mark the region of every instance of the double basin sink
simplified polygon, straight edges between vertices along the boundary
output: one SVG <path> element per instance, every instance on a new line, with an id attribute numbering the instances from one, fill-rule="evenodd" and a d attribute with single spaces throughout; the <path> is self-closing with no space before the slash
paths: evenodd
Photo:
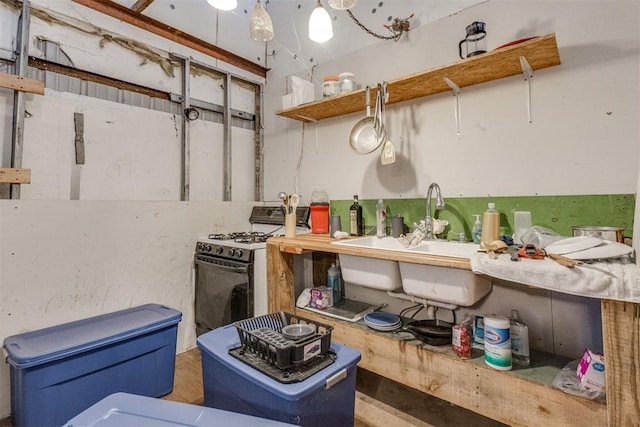
<path id="1" fill-rule="evenodd" d="M 460 306 L 472 306 L 491 290 L 491 280 L 484 276 L 475 274 L 470 270 L 432 265 L 366 257 L 347 254 L 339 254 L 343 279 L 346 283 L 386 291 L 398 292 L 401 288 L 404 293 L 422 299 Z M 374 250 L 428 255 L 468 260 L 479 248 L 478 244 L 441 241 L 423 241 L 419 245 L 407 248 L 400 243 L 397 238 L 389 237 L 379 238 L 375 236 L 369 236 L 332 242 L 333 245 Z"/>

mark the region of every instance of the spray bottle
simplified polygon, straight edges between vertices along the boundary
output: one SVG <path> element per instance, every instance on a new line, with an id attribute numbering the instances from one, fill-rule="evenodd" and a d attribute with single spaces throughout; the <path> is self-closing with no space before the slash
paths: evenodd
<path id="1" fill-rule="evenodd" d="M 473 226 L 472 231 L 472 238 L 474 243 L 479 244 L 481 241 L 482 225 L 480 220 L 480 216 L 479 214 L 475 214 L 471 216 L 475 216 L 476 220 Z"/>

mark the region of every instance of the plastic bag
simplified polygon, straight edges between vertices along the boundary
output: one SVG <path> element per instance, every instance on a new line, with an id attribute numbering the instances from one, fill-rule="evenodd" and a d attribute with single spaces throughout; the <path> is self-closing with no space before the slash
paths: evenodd
<path id="1" fill-rule="evenodd" d="M 552 386 L 556 387 L 569 394 L 587 398 L 592 400 L 604 398 L 606 394 L 605 392 L 586 387 L 581 383 L 576 374 L 576 370 L 579 363 L 580 359 L 571 361 L 557 374 L 552 383 Z"/>
<path id="2" fill-rule="evenodd" d="M 521 240 L 523 244 L 532 244 L 539 248 L 543 248 L 552 243 L 559 240 L 563 239 L 564 237 L 560 235 L 553 230 L 544 227 L 538 226 L 534 226 L 522 235 Z"/>
<path id="3" fill-rule="evenodd" d="M 461 323 L 452 327 L 452 349 L 461 359 L 470 359 L 472 356 L 472 348 L 473 334 L 472 332 L 473 320 L 470 314 L 466 313 L 464 318 Z"/>

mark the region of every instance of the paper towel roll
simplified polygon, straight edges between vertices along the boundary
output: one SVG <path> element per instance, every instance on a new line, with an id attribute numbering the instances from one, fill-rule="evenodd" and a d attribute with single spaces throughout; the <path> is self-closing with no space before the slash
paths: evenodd
<path id="1" fill-rule="evenodd" d="M 511 338 L 510 340 L 510 321 L 507 317 L 493 314 L 484 315 L 484 335 L 485 363 L 494 368 L 500 370 L 512 370 Z"/>

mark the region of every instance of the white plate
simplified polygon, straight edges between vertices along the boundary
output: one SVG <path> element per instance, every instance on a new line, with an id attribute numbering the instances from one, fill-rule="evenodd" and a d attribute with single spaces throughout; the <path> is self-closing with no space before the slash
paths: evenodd
<path id="1" fill-rule="evenodd" d="M 387 326 L 385 326 L 385 327 L 372 324 L 365 322 L 369 328 L 379 331 L 386 332 L 395 330 L 401 327 L 402 323 L 401 322 L 395 325 Z"/>
<path id="2" fill-rule="evenodd" d="M 389 327 L 400 323 L 401 321 L 400 317 L 392 313 L 377 311 L 368 314 L 364 316 L 364 319 L 367 324 L 373 325 L 381 327 Z"/>
<path id="3" fill-rule="evenodd" d="M 604 241 L 602 245 L 581 251 L 565 254 L 565 257 L 578 260 L 601 259 L 614 258 L 630 254 L 634 249 L 627 245 L 621 243 L 606 241 Z"/>
<path id="4" fill-rule="evenodd" d="M 548 253 L 560 255 L 581 251 L 598 246 L 603 243 L 603 239 L 591 236 L 577 236 L 562 239 L 554 242 L 548 245 L 544 250 Z"/>

